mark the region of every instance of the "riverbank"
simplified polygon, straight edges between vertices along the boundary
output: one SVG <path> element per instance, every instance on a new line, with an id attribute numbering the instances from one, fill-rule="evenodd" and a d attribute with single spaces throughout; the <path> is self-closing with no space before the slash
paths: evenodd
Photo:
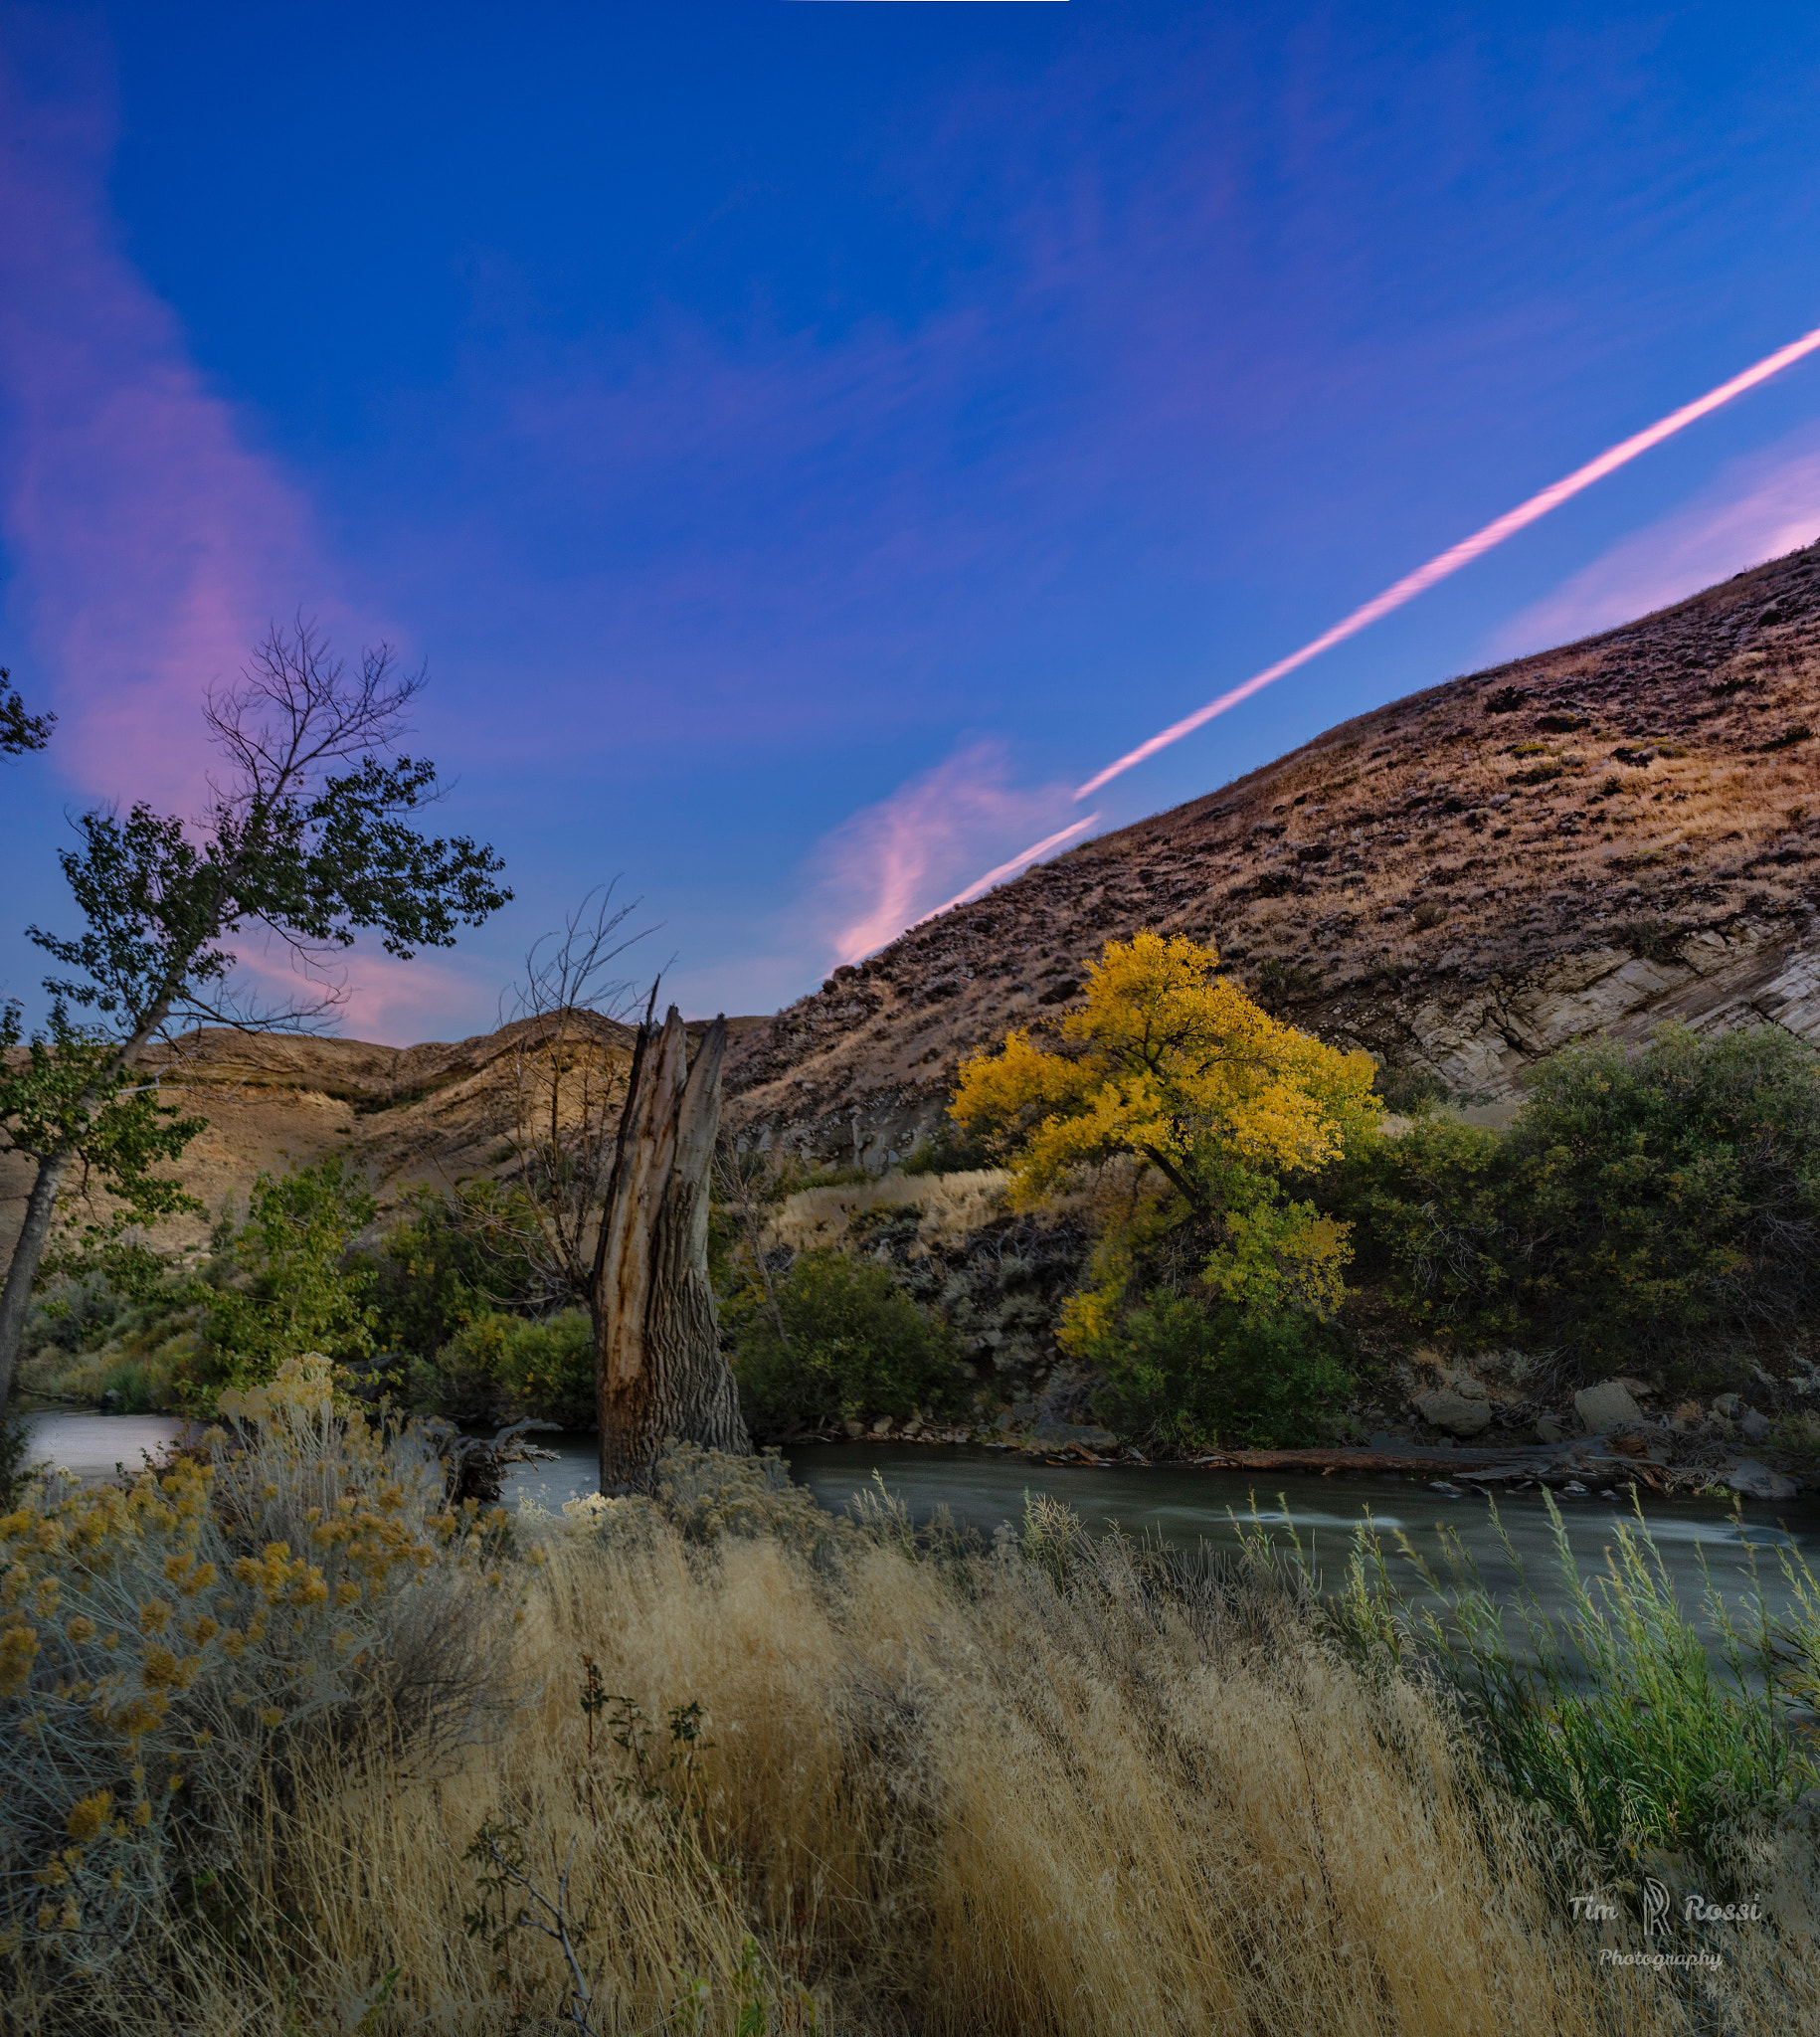
<path id="1" fill-rule="evenodd" d="M 1254 1504 L 1268 1530 L 1302 1537 L 1338 1584 L 1352 1534 L 1368 1516 L 1388 1537 L 1404 1532 L 1428 1562 L 1441 1564 L 1443 1531 L 1458 1541 L 1496 1589 L 1516 1582 L 1504 1544 L 1508 1536 L 1549 1608 L 1559 1610 L 1542 1482 L 1478 1486 L 1463 1471 L 1476 1457 L 1463 1449 L 1433 1451 L 1419 1470 L 1398 1472 L 1392 1452 L 1330 1475 L 1296 1469 L 1047 1462 L 1001 1447 L 867 1439 L 796 1446 L 789 1456 L 790 1475 L 832 1515 L 844 1514 L 856 1496 L 882 1487 L 922 1527 L 942 1513 L 987 1538 L 1022 1518 L 1027 1495 L 1064 1504 L 1095 1534 L 1117 1532 L 1186 1550 L 1202 1546 L 1235 1555 Z M 1754 1553 L 1775 1547 L 1781 1535 L 1820 1569 L 1820 1502 L 1809 1496 L 1775 1504 L 1655 1494 L 1571 1479 L 1552 1485 L 1577 1559 L 1588 1571 L 1600 1570 L 1616 1529 L 1639 1503 L 1683 1603 L 1697 1605 L 1710 1574 L 1733 1600 L 1749 1588 Z M 57 1410 L 37 1413 L 35 1452 L 92 1480 L 136 1469 L 181 1430 L 170 1416 L 111 1416 Z M 504 1506 L 560 1518 L 564 1505 L 598 1491 L 597 1439 L 583 1431 L 542 1435 L 552 1459 L 511 1468 L 501 1492 Z M 1761 1579 L 1778 1612 L 1789 1603 L 1775 1565 L 1766 1565 Z"/>
<path id="2" fill-rule="evenodd" d="M 401 1542 L 402 1579 L 342 1613 L 329 1575 L 320 1643 L 356 1619 L 379 1680 L 333 1719 L 268 1698 L 270 1727 L 235 1710 L 259 1650 L 211 1635 L 130 1758 L 155 1769 L 170 1888 L 207 1866 L 209 1903 L 160 1910 L 156 1879 L 139 1879 L 130 1959 L 107 1955 L 103 1900 L 75 1918 L 92 1957 L 16 1961 L 9 2011 L 28 2028 L 226 2037 L 269 2024 L 312 2037 L 530 2030 L 852 2033 L 850 2037 L 1172 2037 L 1184 2030 L 1285 2037 L 1691 2037 L 1708 2029 L 1774 2037 L 1820 2017 L 1815 1857 L 1796 1826 L 1766 1825 L 1753 1853 L 1752 1928 L 1682 1916 L 1686 1863 L 1651 1854 L 1678 1892 L 1671 1946 L 1697 1965 L 1659 1966 L 1633 1873 L 1574 1847 L 1492 1778 L 1456 1714 L 1419 1675 L 1348 1655 L 1292 1573 L 1094 1537 L 1038 1493 L 987 1552 L 912 1533 L 907 1511 L 875 1502 L 848 1528 L 748 1460 L 682 1459 L 660 1499 L 501 1519 L 476 1564 L 411 1483 L 403 1455 L 313 1463 L 297 1448 L 240 1466 L 206 1550 L 239 1593 L 273 1596 L 258 1649 L 293 1636 L 274 1694 L 313 1659 L 308 1594 L 270 1571 L 277 1528 L 325 1478 L 358 1518 L 348 1557 L 381 1532 Z M 434 1760 L 393 1720 L 385 1662 L 408 1641 L 414 1679 L 456 1650 L 464 1728 Z M 71 1773 L 57 1856 L 139 1844 L 88 1811 L 102 1788 L 133 1801 L 125 1752 L 117 1779 Z M 163 1644 L 97 1601 L 84 1601 L 83 1646 L 103 1647 L 92 1613 L 120 1625 L 113 1659 L 130 1667 Z M 177 1503 L 142 1515 L 146 1578 L 168 1575 L 158 1536 L 190 1533 Z M 6 1733 L 7 1762 L 67 1761 L 67 1741 Z M 197 1742 L 217 1706 L 244 1751 L 228 1761 Z M 1086 1498 L 1114 1474 L 1033 1470 Z M 34 1564 L 55 1562 L 56 1537 L 26 1536 Z M 856 1484 L 857 1458 L 808 1474 Z"/>

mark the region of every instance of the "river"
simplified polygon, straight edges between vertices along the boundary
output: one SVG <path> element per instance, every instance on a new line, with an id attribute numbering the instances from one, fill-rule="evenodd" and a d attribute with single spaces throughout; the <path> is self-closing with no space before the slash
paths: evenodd
<path id="1" fill-rule="evenodd" d="M 876 1474 L 919 1522 L 944 1505 L 959 1524 L 986 1532 L 1021 1520 L 1025 1493 L 1062 1499 L 1097 1533 L 1114 1527 L 1181 1546 L 1238 1547 L 1234 1515 L 1248 1523 L 1254 1497 L 1262 1523 L 1280 1534 L 1291 1522 L 1332 1584 L 1341 1577 L 1354 1527 L 1369 1512 L 1390 1546 L 1399 1528 L 1438 1571 L 1442 1570 L 1440 1527 L 1453 1530 L 1491 1587 L 1506 1596 L 1517 1582 L 1485 1499 L 1471 1492 L 1443 1493 L 1425 1476 L 1249 1474 L 1165 1466 L 1064 1467 L 1035 1464 L 1012 1452 L 967 1447 L 864 1442 L 802 1446 L 793 1453 L 792 1474 L 824 1506 L 837 1511 Z M 1754 1564 L 1772 1613 L 1792 1607 L 1776 1551 L 1791 1547 L 1820 1571 L 1820 1506 L 1806 1496 L 1796 1502 L 1745 1506 L 1740 1524 L 1728 1504 L 1715 1501 L 1645 1501 L 1645 1517 L 1684 1609 L 1696 1609 L 1709 1577 L 1729 1602 L 1739 1603 Z M 135 1468 L 179 1431 L 171 1418 L 55 1411 L 33 1415 L 34 1451 L 89 1480 Z M 593 1435 L 539 1437 L 557 1459 L 517 1469 L 508 1480 L 504 1500 L 558 1511 L 565 1500 L 598 1489 Z M 1503 1492 L 1496 1502 L 1499 1520 L 1545 1609 L 1562 1610 L 1551 1532 L 1540 1492 Z M 1601 1567 L 1618 1523 L 1632 1518 L 1628 1504 L 1590 1494 L 1558 1501 L 1572 1549 L 1584 1573 Z"/>

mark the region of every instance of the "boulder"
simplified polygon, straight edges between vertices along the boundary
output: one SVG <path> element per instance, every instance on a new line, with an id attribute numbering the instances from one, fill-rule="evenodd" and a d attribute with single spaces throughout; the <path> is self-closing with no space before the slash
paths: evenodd
<path id="1" fill-rule="evenodd" d="M 1756 1408 L 1745 1405 L 1736 1418 L 1737 1433 L 1747 1442 L 1759 1443 L 1767 1439 L 1771 1433 L 1772 1425 L 1768 1418 Z"/>
<path id="2" fill-rule="evenodd" d="M 1469 1375 L 1455 1372 L 1446 1383 L 1462 1397 L 1469 1400 L 1485 1401 L 1488 1397 L 1487 1389 L 1483 1384 Z"/>
<path id="3" fill-rule="evenodd" d="M 1735 1392 L 1727 1392 L 1716 1397 L 1712 1403 L 1713 1412 L 1729 1420 L 1734 1420 L 1744 1405 L 1741 1396 Z"/>
<path id="4" fill-rule="evenodd" d="M 1725 1482 L 1729 1488 L 1744 1497 L 1761 1500 L 1779 1500 L 1794 1498 L 1799 1490 L 1796 1482 L 1753 1460 L 1740 1460 L 1726 1473 Z"/>
<path id="5" fill-rule="evenodd" d="M 1050 1420 L 1036 1423 L 1029 1430 L 1024 1440 L 1026 1449 L 1053 1451 L 1078 1445 L 1095 1454 L 1105 1454 L 1120 1447 L 1118 1438 L 1106 1429 L 1094 1425 Z"/>
<path id="6" fill-rule="evenodd" d="M 1423 1421 L 1456 1436 L 1467 1437 L 1481 1433 L 1490 1424 L 1492 1409 L 1484 1398 L 1472 1399 L 1452 1389 L 1441 1388 L 1427 1390 L 1414 1396 L 1413 1405 Z"/>
<path id="7" fill-rule="evenodd" d="M 1575 1411 L 1588 1433 L 1601 1434 L 1619 1423 L 1633 1423 L 1642 1420 L 1641 1410 L 1627 1389 L 1614 1380 L 1607 1380 L 1574 1394 Z"/>

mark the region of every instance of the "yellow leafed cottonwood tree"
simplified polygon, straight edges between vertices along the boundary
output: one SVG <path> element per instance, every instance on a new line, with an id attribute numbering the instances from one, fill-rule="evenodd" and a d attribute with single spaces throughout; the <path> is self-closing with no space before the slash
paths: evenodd
<path id="1" fill-rule="evenodd" d="M 1012 1169 L 1011 1199 L 1026 1207 L 1082 1169 L 1129 1156 L 1156 1172 L 1141 1174 L 1123 1221 L 1112 1223 L 1100 1247 L 1094 1287 L 1071 1301 L 1063 1325 L 1063 1345 L 1083 1352 L 1105 1334 L 1145 1249 L 1165 1233 L 1193 1235 L 1205 1248 L 1197 1284 L 1223 1304 L 1260 1316 L 1294 1309 L 1324 1317 L 1338 1305 L 1349 1251 L 1346 1228 L 1286 1193 L 1284 1178 L 1317 1172 L 1369 1130 L 1379 1113 L 1368 1054 L 1341 1052 L 1270 1017 L 1217 970 L 1217 954 L 1187 939 L 1143 932 L 1128 943 L 1112 942 L 1088 972 L 1086 1003 L 1063 1019 L 1053 1046 L 1013 1030 L 1001 1049 L 965 1061 L 951 1111 L 963 1128 L 994 1137 Z"/>

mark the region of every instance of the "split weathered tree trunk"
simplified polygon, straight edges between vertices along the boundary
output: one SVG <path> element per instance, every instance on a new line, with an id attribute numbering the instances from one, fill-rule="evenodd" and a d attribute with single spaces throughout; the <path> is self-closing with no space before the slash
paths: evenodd
<path id="1" fill-rule="evenodd" d="M 707 1262 L 709 1174 L 718 1128 L 726 1022 L 717 1017 L 689 1065 L 684 1024 L 672 1006 L 661 1029 L 647 1021 L 639 1029 L 596 1259 L 595 1311 L 601 1490 L 651 1490 L 656 1462 L 671 1439 L 744 1455 L 752 1449 L 729 1367 L 722 1355 Z"/>

